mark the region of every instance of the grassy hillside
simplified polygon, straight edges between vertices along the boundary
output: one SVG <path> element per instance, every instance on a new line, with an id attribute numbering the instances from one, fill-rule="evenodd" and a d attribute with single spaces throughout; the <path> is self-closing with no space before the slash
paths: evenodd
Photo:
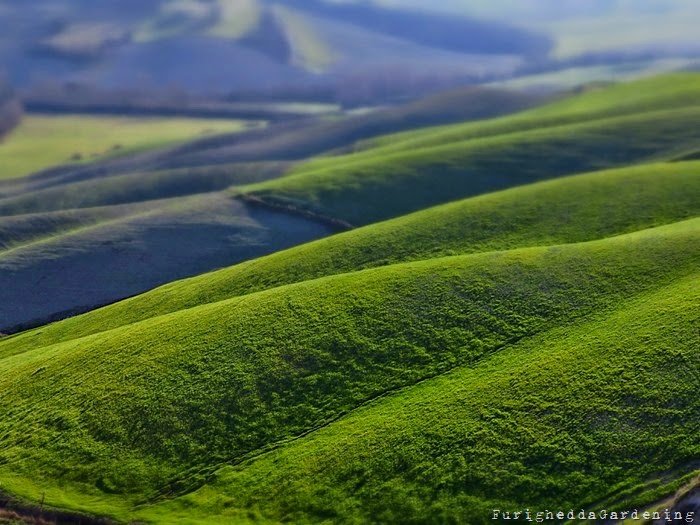
<path id="1" fill-rule="evenodd" d="M 357 114 L 269 127 L 265 130 L 236 136 L 197 141 L 182 148 L 169 162 L 169 166 L 212 164 L 257 160 L 299 160 L 337 150 L 352 148 L 355 142 L 387 134 L 428 126 L 485 119 L 513 113 L 543 103 L 547 97 L 493 88 L 467 87 L 433 95 L 404 105 L 374 110 L 364 114 Z"/>
<path id="2" fill-rule="evenodd" d="M 695 217 L 700 214 L 700 162 L 644 166 L 565 178 L 460 201 L 331 237 L 210 274 L 165 286 L 141 296 L 19 336 L 5 342 L 4 352 L 19 352 L 37 345 L 48 345 L 171 312 L 292 283 L 350 271 L 412 260 L 531 246 L 580 242 L 621 234 Z"/>
<path id="3" fill-rule="evenodd" d="M 559 501 L 573 503 L 592 485 L 602 497 L 651 473 L 682 466 L 695 450 L 688 424 L 673 418 L 675 413 L 689 415 L 698 408 L 692 384 L 681 384 L 668 365 L 662 375 L 678 385 L 670 391 L 650 381 L 658 376 L 656 365 L 678 363 L 676 370 L 696 361 L 697 336 L 688 322 L 697 312 L 696 272 L 700 259 L 698 219 L 590 243 L 461 256 L 393 266 L 302 283 L 171 314 L 103 334 L 34 350 L 0 359 L 2 402 L 0 476 L 10 492 L 32 499 L 45 492 L 48 503 L 126 517 L 129 505 L 198 488 L 210 473 L 227 464 L 241 464 L 253 479 L 255 468 L 245 461 L 277 446 L 284 453 L 284 440 L 321 428 L 370 401 L 461 366 L 476 367 L 487 356 L 529 338 L 558 327 L 592 321 L 636 299 L 644 308 L 628 321 L 643 325 L 634 337 L 663 337 L 674 353 L 667 355 L 650 342 L 648 361 L 634 363 L 642 384 L 650 384 L 642 405 L 607 388 L 582 390 L 581 404 L 538 404 L 551 430 L 522 429 L 531 437 L 526 448 L 500 427 L 521 410 L 531 426 L 544 424 L 527 402 L 520 406 L 506 396 L 490 397 L 493 409 L 444 431 L 467 440 L 463 462 L 480 465 L 459 500 L 448 496 L 441 504 L 445 513 L 477 511 L 485 493 L 497 501 L 519 501 L 514 496 L 532 481 L 523 468 L 559 469 L 564 486 L 551 477 L 539 481 L 522 495 L 542 502 L 557 485 Z M 411 448 L 361 448 L 365 433 L 347 436 L 366 454 L 365 465 L 379 471 L 368 480 L 368 492 L 378 482 L 391 500 L 383 499 L 387 522 L 431 503 L 419 475 L 414 488 L 383 484 L 381 474 L 413 477 L 413 462 L 447 457 L 431 420 L 437 413 L 430 410 L 404 432 L 386 434 L 427 447 L 425 460 Z M 255 499 L 235 498 L 234 509 L 260 511 L 275 521 L 292 509 L 301 521 L 327 519 L 329 510 L 316 506 L 316 495 L 359 483 L 364 473 L 350 468 L 341 486 L 330 480 L 295 490 L 292 507 L 277 512 Z M 550 357 L 563 352 L 564 363 L 575 363 L 570 345 L 549 336 L 550 349 L 532 341 L 528 357 L 550 356 L 549 367 L 527 367 L 526 373 L 540 378 L 532 386 L 505 367 L 500 371 L 531 400 L 542 398 L 538 385 L 562 376 Z M 667 330 L 659 331 L 655 292 L 683 284 L 683 294 L 675 293 Z M 577 434 L 564 445 L 580 455 L 553 461 L 547 452 L 556 442 L 552 431 L 558 424 Z M 357 502 L 330 497 L 330 505 L 344 501 L 336 514 L 346 520 L 372 511 L 373 497 Z M 663 424 L 676 439 L 687 434 L 687 444 L 669 451 L 667 439 L 643 440 Z M 585 436 L 579 424 L 598 421 L 598 447 L 584 452 Z M 631 420 L 641 433 L 614 438 L 608 432 Z M 614 341 L 621 325 L 613 314 L 599 331 Z M 621 369 L 618 365 L 590 379 L 601 385 Z M 651 417 L 641 407 L 664 406 L 670 398 L 677 403 Z M 504 468 L 486 484 L 485 474 L 499 458 Z M 614 455 L 609 452 L 629 445 L 645 454 Z M 558 392 L 569 397 L 578 370 L 572 368 L 571 386 Z M 288 480 L 303 478 L 305 472 L 291 468 Z M 443 475 L 460 475 L 448 460 Z M 588 464 L 589 477 L 580 478 L 580 464 Z M 591 372 L 592 356 L 578 365 Z M 273 504 L 285 505 L 284 487 Z M 265 475 L 258 483 L 271 483 L 276 476 Z M 582 327 L 594 343 L 596 331 Z M 389 421 L 373 427 L 382 434 Z M 392 460 L 390 449 L 405 458 Z M 450 487 L 463 487 L 458 476 Z M 173 517 L 159 514 L 164 523 Z M 476 393 L 478 383 L 467 383 Z"/>
<path id="4" fill-rule="evenodd" d="M 700 365 L 697 350 L 700 340 L 693 328 L 700 305 L 699 274 L 628 303 L 608 317 L 554 330 L 512 346 L 472 366 L 464 366 L 379 399 L 325 427 L 258 456 L 221 469 L 207 486 L 180 498 L 143 509 L 139 514 L 157 523 L 180 518 L 192 523 L 226 522 L 235 523 L 324 522 L 347 523 L 492 523 L 493 509 L 609 508 L 617 511 L 639 507 L 673 493 L 694 467 L 698 452 L 696 420 L 700 415 L 693 372 Z"/>
<path id="5" fill-rule="evenodd" d="M 521 96 L 498 90 L 466 89 L 378 113 L 332 120 L 307 121 L 238 133 L 207 136 L 182 145 L 78 165 L 50 169 L 36 176 L 0 181 L 0 223 L 4 223 L 11 251 L 0 256 L 6 299 L 0 307 L 0 331 L 15 331 L 69 316 L 143 292 L 164 283 L 220 268 L 326 235 L 334 230 L 324 223 L 232 201 L 230 195 L 203 195 L 280 176 L 289 167 L 286 162 L 225 163 L 227 159 L 303 156 L 350 144 L 354 139 L 432 121 L 452 120 L 508 111 L 535 103 L 540 97 Z M 147 213 L 137 212 L 113 217 L 113 207 L 117 205 L 151 202 Z M 78 210 L 87 210 L 98 218 L 63 222 L 66 217 L 87 216 Z M 465 103 L 464 109 L 450 113 L 445 109 L 455 100 Z M 70 134 L 51 136 L 49 141 L 70 143 Z M 110 119 L 89 118 L 84 122 L 110 123 Z M 192 199 L 172 203 L 170 199 L 188 196 Z M 110 153 L 108 157 L 126 152 L 126 148 Z M 67 126 L 71 119 L 59 119 Z M 158 120 L 163 127 L 169 121 Z"/>
<path id="6" fill-rule="evenodd" d="M 245 128 L 245 122 L 197 119 L 163 119 L 74 116 L 50 116 L 33 115 L 25 117 L 20 127 L 0 146 L 0 178 L 6 179 L 20 177 L 59 164 L 93 161 L 142 150 L 169 145 L 208 134 L 237 131 Z"/>
<path id="7" fill-rule="evenodd" d="M 461 140 L 511 133 L 525 130 L 626 115 L 696 106 L 697 96 L 700 91 L 700 74 L 692 72 L 663 75 L 634 81 L 598 87 L 591 87 L 579 94 L 566 97 L 559 101 L 519 114 L 484 122 L 447 126 L 441 128 L 417 130 L 386 136 L 369 143 L 374 146 L 390 146 L 394 149 L 406 150 L 420 146 L 438 145 Z"/>
<path id="8" fill-rule="evenodd" d="M 673 158 L 684 152 L 695 150 L 700 139 L 700 106 L 571 124 L 423 147 L 404 151 L 385 153 L 381 151 L 370 156 L 349 157 L 320 167 L 302 168 L 288 176 L 268 182 L 241 188 L 235 191 L 274 205 L 307 210 L 346 221 L 353 225 L 362 225 L 401 215 L 430 206 L 470 196 L 569 174 Z"/>
<path id="9" fill-rule="evenodd" d="M 11 185 L 11 194 L 32 193 L 41 188 L 106 176 L 158 170 L 171 170 L 185 167 L 208 168 L 212 166 L 255 161 L 286 160 L 299 160 L 333 150 L 351 147 L 355 141 L 388 133 L 423 126 L 487 118 L 514 112 L 543 102 L 544 97 L 497 89 L 464 88 L 433 96 L 405 105 L 373 111 L 361 115 L 339 113 L 332 118 L 308 118 L 291 122 L 270 124 L 266 128 L 194 138 L 184 144 L 156 153 L 123 156 L 76 166 L 42 174 L 41 181 L 33 180 L 27 185 L 23 179 L 0 180 L 0 194 L 7 193 Z M 282 104 L 267 104 L 268 110 L 273 111 L 275 107 L 281 110 L 296 111 L 296 105 Z M 43 205 L 55 208 L 59 204 L 52 198 Z M 325 112 L 330 108 L 318 108 Z"/>
<path id="10" fill-rule="evenodd" d="M 651 508 L 697 479 L 700 353 L 700 160 L 699 76 L 688 75 L 596 90 L 507 117 L 386 136 L 353 149 L 351 136 L 410 124 L 412 117 L 439 118 L 448 98 L 396 110 L 396 121 L 346 119 L 206 138 L 158 152 L 47 173 L 0 186 L 0 333 L 43 325 L 0 340 L 0 494 L 34 505 L 141 523 L 490 523 L 493 508 Z M 336 140 L 345 152 L 288 168 L 290 151 L 301 157 L 328 150 Z M 330 219 L 364 226 L 331 236 Z M 93 308 L 162 284 L 161 288 L 97 309 Z M 259 155 L 260 162 L 244 163 L 245 155 Z"/>

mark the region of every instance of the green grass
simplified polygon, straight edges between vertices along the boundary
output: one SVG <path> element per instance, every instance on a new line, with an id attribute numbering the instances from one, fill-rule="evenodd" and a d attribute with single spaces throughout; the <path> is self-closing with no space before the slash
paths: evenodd
<path id="1" fill-rule="evenodd" d="M 477 252 L 588 241 L 682 220 L 700 215 L 700 162 L 644 166 L 565 178 L 460 201 L 338 235 L 199 277 L 167 285 L 141 296 L 7 340 L 0 349 L 0 356 L 100 332 L 151 317 L 292 283 L 350 271 L 401 262 Z"/>
<path id="2" fill-rule="evenodd" d="M 27 115 L 21 124 L 0 146 L 0 179 L 18 178 L 52 166 L 107 159 L 115 156 L 179 143 L 209 134 L 241 131 L 246 127 L 244 122 L 240 121 L 174 118 L 135 118 L 113 117 Z"/>
<path id="3" fill-rule="evenodd" d="M 0 360 L 1 420 L 0 427 L 0 479 L 10 492 L 35 500 L 45 490 L 48 503 L 124 516 L 130 504 L 162 495 L 185 493 L 204 484 L 223 465 L 249 465 L 246 460 L 277 446 L 283 454 L 286 440 L 328 424 L 372 400 L 459 367 L 476 367 L 489 355 L 550 330 L 594 320 L 636 298 L 649 309 L 627 314 L 644 328 L 630 331 L 638 336 L 664 337 L 669 350 L 662 377 L 673 379 L 676 389 L 647 390 L 644 406 L 608 390 L 581 389 L 581 404 L 556 405 L 557 395 L 570 397 L 577 369 L 572 370 L 568 389 L 552 389 L 550 403 L 535 405 L 544 385 L 563 378 L 549 354 L 571 350 L 566 341 L 550 352 L 535 340 L 530 351 L 552 366 L 548 378 L 544 366 L 526 367 L 535 384 L 519 380 L 505 364 L 501 373 L 533 401 L 522 405 L 504 394 L 494 398 L 498 380 L 482 394 L 493 404 L 467 428 L 452 433 L 468 440 L 477 466 L 468 492 L 474 500 L 444 500 L 444 512 L 453 513 L 477 509 L 482 487 L 495 500 L 512 501 L 519 488 L 539 478 L 542 500 L 557 482 L 526 475 L 525 467 L 562 469 L 563 484 L 558 499 L 573 502 L 591 483 L 602 496 L 616 484 L 635 479 L 630 465 L 638 465 L 642 474 L 680 465 L 694 449 L 691 441 L 671 452 L 661 439 L 642 447 L 660 417 L 672 431 L 668 436 L 683 437 L 687 425 L 671 417 L 697 407 L 694 384 L 677 381 L 680 365 L 698 357 L 690 352 L 697 335 L 686 320 L 696 312 L 697 284 L 692 280 L 700 261 L 699 222 L 694 220 L 595 242 L 432 259 L 310 281 L 166 315 L 102 334 L 35 349 Z M 313 493 L 325 493 L 330 505 L 355 505 L 360 510 L 338 509 L 343 520 L 373 511 L 371 497 L 357 502 L 336 499 L 341 487 L 360 483 L 361 471 L 294 490 L 294 483 L 280 485 L 274 501 L 285 506 L 284 486 L 292 490 L 298 521 L 330 518 Z M 380 470 L 369 479 L 368 491 L 383 479 L 379 472 L 410 475 L 414 449 L 398 449 L 385 439 L 385 450 L 360 446 L 370 436 L 359 427 L 351 439 L 370 455 L 364 463 Z M 443 458 L 446 451 L 429 415 L 445 420 L 426 408 L 426 418 L 385 436 L 415 442 L 428 462 Z M 426 496 L 398 483 L 385 487 L 394 516 L 410 516 L 406 501 L 425 513 Z M 619 421 L 605 428 L 612 415 L 629 408 L 636 414 L 655 404 L 662 409 L 646 422 L 634 419 L 635 425 L 646 425 L 644 434 L 615 434 Z M 599 448 L 586 452 L 580 410 L 595 392 L 600 415 Z M 553 460 L 548 453 L 558 440 L 553 433 L 556 421 L 571 433 L 579 424 L 578 445 L 565 440 L 562 450 L 578 454 L 570 459 Z M 509 414 L 521 411 L 535 427 L 522 429 L 529 446 L 522 448 L 514 433 L 504 434 Z M 681 283 L 686 286 L 673 296 L 676 305 L 660 318 L 654 292 Z M 280 516 L 253 496 L 243 496 L 235 508 L 262 512 L 275 521 Z M 304 469 L 278 466 L 273 477 L 257 478 L 251 467 L 250 478 L 273 483 L 277 475 L 292 481 L 304 477 Z M 624 326 L 613 314 L 600 331 L 622 346 L 618 335 Z M 655 360 L 635 364 L 646 385 L 658 377 Z M 397 412 L 380 410 L 375 431 L 382 433 Z M 648 455 L 615 456 L 628 442 Z M 509 459 L 486 486 L 485 476 L 499 460 Z M 602 387 L 625 364 L 596 379 Z M 541 440 L 540 416 L 546 416 L 550 426 Z M 408 454 L 403 461 L 394 462 L 389 451 Z M 479 383 L 456 381 L 478 392 Z M 595 341 L 595 330 L 583 326 L 582 331 Z M 666 411 L 666 399 L 681 399 Z M 587 463 L 588 478 L 576 474 Z M 402 410 L 422 406 L 410 401 Z M 457 473 L 447 461 L 444 471 Z M 659 356 L 667 355 L 651 342 Z M 454 478 L 452 490 L 462 485 Z"/>
<path id="4" fill-rule="evenodd" d="M 564 175 L 671 158 L 694 147 L 700 142 L 700 106 L 565 125 L 423 147 L 407 151 L 384 152 L 341 159 L 335 165 L 326 160 L 323 166 L 300 167 L 289 175 L 272 181 L 236 189 L 236 193 L 248 194 L 273 204 L 304 209 L 346 221 L 354 225 L 365 225 L 457 199 Z"/>
<path id="5" fill-rule="evenodd" d="M 650 499 L 635 499 L 635 488 L 659 479 L 659 495 L 672 494 L 675 485 L 663 483 L 665 468 L 682 477 L 699 453 L 696 422 L 700 412 L 692 370 L 700 366 L 697 331 L 692 330 L 700 303 L 699 274 L 625 304 L 610 316 L 551 331 L 508 348 L 473 366 L 464 366 L 377 401 L 316 432 L 243 463 L 221 469 L 211 483 L 192 494 L 142 510 L 139 515 L 163 523 L 175 516 L 189 523 L 237 522 L 354 523 L 491 523 L 492 510 L 598 508 L 624 510 L 650 503 Z M 609 497 L 611 486 L 621 492 L 630 487 L 630 497 Z M 600 499 L 608 505 L 594 505 Z"/>
<path id="6" fill-rule="evenodd" d="M 390 149 L 406 150 L 468 139 L 480 138 L 578 122 L 656 111 L 696 106 L 698 94 L 700 90 L 700 73 L 676 73 L 596 88 L 590 88 L 581 94 L 567 97 L 555 102 L 520 113 L 486 121 L 451 125 L 434 128 L 420 129 L 386 136 L 367 143 L 372 146 L 384 146 Z"/>
<path id="7" fill-rule="evenodd" d="M 245 192 L 276 205 L 300 208 L 360 225 L 398 216 L 448 201 L 558 176 L 657 160 L 672 160 L 690 151 L 696 151 L 700 136 L 694 132 L 700 112 L 697 102 L 700 91 L 700 74 L 689 73 L 668 75 L 595 89 L 520 113 L 494 119 L 429 128 L 383 136 L 358 145 L 355 153 L 313 159 L 290 171 L 289 175 L 281 179 L 236 190 Z"/>
<path id="8" fill-rule="evenodd" d="M 492 523 L 490 509 L 652 506 L 673 493 L 697 471 L 700 355 L 700 162 L 665 162 L 693 158 L 700 144 L 700 107 L 695 104 L 700 77 L 689 74 L 594 91 L 511 117 L 384 137 L 357 154 L 313 160 L 285 178 L 230 190 L 364 224 L 388 217 L 401 216 L 161 288 L 86 314 L 0 340 L 0 490 L 31 503 L 146 523 Z M 148 199 L 158 187 L 179 187 L 192 177 L 238 184 L 256 176 L 253 171 L 203 170 L 126 175 L 3 201 L 6 212 L 50 210 L 43 203 L 65 199 L 70 207 Z M 0 218 L 0 265 L 40 245 L 74 237 L 76 227 L 99 241 L 103 230 L 149 208 L 151 200 L 129 210 L 103 207 Z M 167 209 L 196 223 L 216 199 L 240 207 L 221 193 L 170 201 Z M 51 232 L 48 239 L 31 237 L 36 228 Z M 540 181 L 587 170 L 592 173 Z"/>

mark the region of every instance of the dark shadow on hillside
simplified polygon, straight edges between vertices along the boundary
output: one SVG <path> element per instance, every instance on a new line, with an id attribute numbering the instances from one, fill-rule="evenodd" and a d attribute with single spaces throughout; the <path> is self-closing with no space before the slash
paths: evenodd
<path id="1" fill-rule="evenodd" d="M 0 287 L 3 291 L 3 301 L 0 307 L 0 332 L 11 333 L 90 310 L 148 290 L 166 283 L 235 264 L 331 234 L 333 230 L 322 223 L 272 210 L 251 207 L 222 195 L 211 194 L 174 202 L 155 211 L 85 229 L 48 241 L 35 243 L 7 252 L 0 252 Z"/>

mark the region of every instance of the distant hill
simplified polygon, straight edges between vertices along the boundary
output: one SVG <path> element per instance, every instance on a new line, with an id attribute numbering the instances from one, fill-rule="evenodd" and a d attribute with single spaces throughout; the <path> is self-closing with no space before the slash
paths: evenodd
<path id="1" fill-rule="evenodd" d="M 106 2 L 89 4 L 79 1 L 44 0 L 30 5 L 4 3 L 0 29 L 10 36 L 0 42 L 0 59 L 5 63 L 14 82 L 22 89 L 35 91 L 62 84 L 82 84 L 101 90 L 117 89 L 182 91 L 203 95 L 258 91 L 277 97 L 291 90 L 337 89 L 349 81 L 362 82 L 365 95 L 370 101 L 383 98 L 381 90 L 409 96 L 464 80 L 509 74 L 529 59 L 545 57 L 552 45 L 547 37 L 498 22 L 366 5 L 341 5 L 312 0 L 288 0 L 282 3 L 265 0 L 193 0 L 181 1 L 153 0 L 142 5 L 120 3 L 118 9 Z"/>

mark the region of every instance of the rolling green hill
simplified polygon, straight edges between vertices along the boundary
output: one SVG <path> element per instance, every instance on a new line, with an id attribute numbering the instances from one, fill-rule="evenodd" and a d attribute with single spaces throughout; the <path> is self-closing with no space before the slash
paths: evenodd
<path id="1" fill-rule="evenodd" d="M 699 273 L 689 279 L 626 303 L 607 317 L 548 332 L 505 349 L 472 366 L 463 366 L 376 400 L 333 423 L 265 453 L 219 470 L 208 485 L 186 496 L 141 510 L 139 515 L 159 523 L 178 518 L 191 523 L 227 522 L 232 523 L 319 523 L 493 523 L 493 509 L 606 509 L 623 510 L 642 506 L 674 492 L 697 468 L 697 420 L 700 410 L 695 393 L 699 338 L 693 328 L 700 305 Z"/>
<path id="2" fill-rule="evenodd" d="M 213 273 L 165 286 L 141 296 L 13 338 L 0 347 L 0 355 L 95 333 L 152 317 L 275 287 L 325 276 L 394 263 L 478 252 L 589 241 L 695 217 L 700 214 L 700 162 L 660 164 L 589 174 L 549 181 L 456 202 L 331 237 Z"/>
<path id="3" fill-rule="evenodd" d="M 3 419 L 0 471 L 6 490 L 34 500 L 42 492 L 51 504 L 126 517 L 130 505 L 197 489 L 221 466 L 242 464 L 274 447 L 285 452 L 285 440 L 322 428 L 367 403 L 390 394 L 454 369 L 475 367 L 491 353 L 518 352 L 521 343 L 530 358 L 549 359 L 549 368 L 527 367 L 526 373 L 541 376 L 534 384 L 519 380 L 509 365 L 500 370 L 528 399 L 537 399 L 548 369 L 559 381 L 562 370 L 550 360 L 556 354 L 566 363 L 573 363 L 578 352 L 567 343 L 565 325 L 582 330 L 609 355 L 603 336 L 614 340 L 624 323 L 615 322 L 618 314 L 639 326 L 635 338 L 653 334 L 645 361 L 634 363 L 640 384 L 653 384 L 658 364 L 697 362 L 697 333 L 690 327 L 697 310 L 698 219 L 600 241 L 433 259 L 311 281 L 170 314 L 103 334 L 33 350 L 0 359 Z M 585 495 L 611 496 L 616 488 L 639 484 L 646 475 L 684 466 L 693 453 L 692 417 L 679 421 L 673 416 L 698 409 L 693 383 L 681 384 L 666 365 L 663 377 L 679 385 L 671 392 L 661 387 L 646 390 L 643 404 L 627 400 L 604 388 L 593 391 L 595 404 L 541 405 L 550 427 L 543 442 L 535 428 L 521 430 L 531 436 L 524 451 L 513 433 L 492 442 L 489 434 L 508 422 L 507 414 L 529 409 L 506 396 L 491 398 L 493 410 L 481 409 L 486 435 L 477 432 L 479 418 L 445 433 L 467 437 L 473 445 L 460 449 L 465 466 L 475 462 L 489 472 L 488 461 L 507 460 L 521 466 L 519 470 L 504 468 L 485 485 L 484 474 L 473 473 L 470 499 L 447 499 L 440 503 L 446 513 L 480 512 L 484 490 L 492 500 L 517 503 L 518 488 L 533 481 L 521 470 L 527 466 L 547 470 L 555 467 L 546 451 L 557 442 L 553 432 L 557 423 L 575 433 L 566 446 L 584 455 L 555 463 L 566 483 L 559 486 L 551 476 L 521 495 L 542 502 L 558 485 L 557 500 L 572 505 Z M 400 432 L 392 433 L 381 423 L 374 431 L 386 428 L 395 439 L 419 440 L 425 456 L 413 456 L 410 448 L 403 449 L 405 469 L 375 447 L 365 449 L 368 465 L 379 470 L 369 485 L 413 471 L 412 463 L 445 457 L 427 419 L 417 412 Z M 386 520 L 430 510 L 418 480 L 415 486 L 385 485 L 394 503 L 385 507 Z M 328 509 L 319 508 L 315 494 L 338 490 L 336 482 L 316 479 L 310 490 L 293 488 L 294 509 L 300 521 L 329 519 Z M 602 440 L 614 414 L 643 430 L 628 437 L 598 441 L 598 448 L 584 453 L 584 423 L 595 421 Z M 253 497 L 228 501 L 232 511 L 261 511 L 266 519 L 279 520 L 289 511 L 269 509 Z M 671 452 L 663 439 L 645 440 L 662 424 L 676 439 L 687 434 L 688 444 Z M 372 511 L 370 497 L 352 506 L 333 510 L 341 522 Z M 658 313 L 656 300 L 675 287 L 674 315 Z M 620 364 L 587 379 L 606 386 L 606 377 L 632 370 Z M 654 418 L 639 419 L 646 406 L 664 406 L 665 398 L 677 400 Z M 630 445 L 646 454 L 618 456 L 605 452 Z M 652 343 L 661 337 L 674 353 L 667 355 Z M 529 339 L 550 330 L 547 347 Z M 304 484 L 304 471 L 292 467 L 288 475 Z M 345 481 L 357 484 L 363 473 L 349 470 Z M 589 464 L 589 477 L 581 479 L 580 464 Z M 526 420 L 537 427 L 538 417 L 531 409 Z M 447 461 L 443 475 L 460 474 Z M 658 332 L 659 314 L 669 328 Z M 578 362 L 589 375 L 597 367 Z M 577 375 L 573 367 L 569 389 L 574 389 Z M 629 300 L 641 310 L 621 309 Z M 469 389 L 487 396 L 475 383 Z M 285 505 L 282 495 L 272 505 Z M 276 475 L 285 476 L 278 461 Z M 173 519 L 159 512 L 159 521 Z M 275 476 L 259 478 L 273 484 Z M 607 312 L 610 317 L 595 324 Z"/>
<path id="4" fill-rule="evenodd" d="M 391 135 L 353 146 L 343 122 L 329 141 L 344 137 L 343 152 L 292 166 L 263 152 L 288 151 L 283 132 L 279 143 L 261 145 L 259 162 L 243 163 L 240 154 L 268 132 L 204 139 L 158 154 L 132 157 L 117 165 L 101 164 L 29 178 L 25 190 L 7 183 L 0 204 L 0 326 L 16 326 L 29 315 L 39 326 L 0 340 L 0 510 L 15 503 L 38 516 L 35 506 L 135 523 L 231 524 L 492 523 L 493 509 L 650 509 L 693 484 L 699 475 L 700 271 L 700 161 L 694 160 L 700 145 L 699 76 L 684 75 L 598 89 L 512 116 Z M 108 301 L 163 283 L 159 288 L 95 310 L 88 300 L 98 290 Z M 324 138 L 311 132 L 299 145 L 320 144 Z M 332 235 L 330 223 L 360 227 Z M 60 312 L 64 304 L 84 307 Z"/>
<path id="5" fill-rule="evenodd" d="M 540 95 L 490 88 L 466 87 L 426 97 L 417 101 L 395 107 L 381 108 L 344 116 L 333 116 L 312 121 L 273 126 L 261 132 L 198 141 L 175 151 L 168 159 L 168 166 L 212 164 L 257 160 L 303 160 L 311 156 L 352 149 L 355 142 L 387 134 L 423 127 L 486 119 L 513 113 L 544 103 L 548 98 Z"/>
<path id="6" fill-rule="evenodd" d="M 258 182 L 281 176 L 290 167 L 288 162 L 264 159 L 296 159 L 351 144 L 354 140 L 416 125 L 484 117 L 533 105 L 542 98 L 498 90 L 465 88 L 404 106 L 359 115 L 300 121 L 240 132 L 206 136 L 182 145 L 129 154 L 72 166 L 56 167 L 29 177 L 0 181 L 0 225 L 11 239 L 12 251 L 0 256 L 0 287 L 5 287 L 5 299 L 0 306 L 0 332 L 14 332 L 93 309 L 142 292 L 171 281 L 223 267 L 330 234 L 334 229 L 309 217 L 290 216 L 283 210 L 268 210 L 238 201 L 225 192 L 226 188 Z M 92 117 L 85 119 L 58 118 L 64 127 L 45 141 L 24 144 L 29 147 L 73 144 L 74 134 L 67 133 L 70 124 L 97 123 L 103 128 L 114 120 Z M 150 119 L 150 133 L 135 133 L 130 140 L 147 137 L 154 143 L 164 139 Z M 137 211 L 114 218 L 115 206 L 147 203 Z M 76 137 L 81 140 L 91 133 L 89 125 Z M 158 126 L 177 121 L 160 119 Z M 463 106 L 457 110 L 448 110 L 454 103 Z M 238 162 L 243 159 L 263 159 L 257 162 Z M 141 120 L 130 119 L 131 124 L 140 126 Z M 103 140 L 99 133 L 88 140 Z M 22 156 L 28 163 L 37 160 Z"/>
<path id="7" fill-rule="evenodd" d="M 302 171 L 271 181 L 236 189 L 236 193 L 279 207 L 295 208 L 342 220 L 356 226 L 368 224 L 460 198 L 565 175 L 671 158 L 695 148 L 700 140 L 700 106 L 691 108 L 654 112 L 527 131 L 479 139 L 467 140 L 354 160 L 341 161 L 334 166 Z"/>
<path id="8" fill-rule="evenodd" d="M 364 143 L 364 147 L 383 147 L 366 153 L 370 155 L 382 151 L 409 150 L 421 147 L 441 145 L 446 143 L 518 132 L 522 131 L 614 117 L 696 106 L 700 85 L 700 76 L 697 72 L 662 75 L 630 82 L 580 88 L 581 93 L 566 97 L 558 101 L 516 114 L 480 122 L 456 124 L 437 128 L 419 129 L 385 136 Z"/>
<path id="9" fill-rule="evenodd" d="M 700 74 L 691 73 L 664 76 L 594 90 L 537 108 L 501 118 L 433 128 L 387 136 L 371 141 L 364 150 L 348 155 L 314 159 L 294 169 L 284 178 L 235 190 L 272 206 L 306 210 L 355 225 L 364 225 L 456 199 L 557 176 L 657 160 L 672 160 L 696 151 L 700 138 L 694 131 L 699 114 Z"/>

